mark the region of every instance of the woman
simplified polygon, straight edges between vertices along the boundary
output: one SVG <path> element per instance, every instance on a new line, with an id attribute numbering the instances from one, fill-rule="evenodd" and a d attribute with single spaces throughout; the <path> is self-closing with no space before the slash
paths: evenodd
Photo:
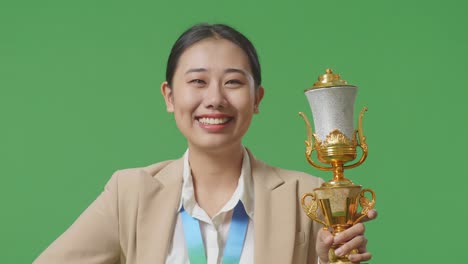
<path id="1" fill-rule="evenodd" d="M 181 263 L 200 263 L 317 263 L 328 263 L 328 251 L 333 244 L 343 244 L 336 253 L 346 255 L 353 249 L 358 249 L 359 253 L 349 255 L 352 261 L 368 260 L 372 256 L 367 252 L 363 224 L 358 224 L 334 238 L 328 231 L 322 230 L 310 221 L 300 208 L 299 199 L 302 194 L 321 185 L 321 180 L 303 173 L 284 170 L 270 166 L 256 159 L 242 144 L 242 138 L 248 129 L 253 115 L 257 113 L 264 94 L 258 58 L 254 47 L 242 34 L 225 25 L 213 25 L 201 24 L 188 29 L 174 44 L 167 63 L 166 81 L 160 86 L 168 111 L 173 113 L 178 127 L 187 139 L 189 149 L 180 160 L 160 162 L 144 168 L 130 169 L 116 172 L 109 181 L 104 191 L 65 233 L 59 237 L 34 263 Z M 371 211 L 367 217 L 376 218 L 376 211 Z"/>

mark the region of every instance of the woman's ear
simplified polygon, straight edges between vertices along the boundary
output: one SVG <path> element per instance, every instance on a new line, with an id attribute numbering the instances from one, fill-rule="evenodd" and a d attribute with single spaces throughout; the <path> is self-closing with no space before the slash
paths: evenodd
<path id="1" fill-rule="evenodd" d="M 173 93 L 171 86 L 170 88 L 167 81 L 166 81 L 161 84 L 161 92 L 164 98 L 166 105 L 167 112 L 173 113 L 174 112 Z"/>
<path id="2" fill-rule="evenodd" d="M 261 101 L 262 101 L 264 94 L 264 90 L 263 86 L 259 86 L 257 90 L 255 92 L 255 98 L 254 111 L 255 113 L 259 113 L 259 106 Z"/>

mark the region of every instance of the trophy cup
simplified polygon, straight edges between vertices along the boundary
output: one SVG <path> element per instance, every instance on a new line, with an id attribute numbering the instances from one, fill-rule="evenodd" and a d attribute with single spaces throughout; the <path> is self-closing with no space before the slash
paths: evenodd
<path id="1" fill-rule="evenodd" d="M 326 230 L 331 228 L 331 234 L 335 235 L 360 222 L 375 205 L 375 193 L 370 189 L 362 189 L 362 185 L 356 185 L 350 180 L 344 177 L 344 170 L 356 167 L 362 164 L 366 159 L 368 152 L 366 141 L 362 128 L 362 119 L 367 107 L 362 108 L 358 120 L 358 129 L 354 130 L 353 122 L 354 103 L 358 87 L 349 85 L 330 69 L 326 69 L 326 74 L 319 76 L 318 81 L 314 83 L 313 87 L 305 90 L 305 94 L 311 107 L 314 122 L 315 132 L 314 134 L 305 113 L 299 113 L 305 121 L 307 129 L 306 152 L 307 161 L 313 166 L 324 171 L 333 171 L 333 179 L 322 184 L 322 186 L 313 190 L 313 192 L 304 194 L 301 200 L 302 206 L 309 218 L 322 224 Z M 335 245 L 330 249 L 329 258 L 331 263 L 352 264 L 347 256 L 340 257 L 335 255 L 334 250 L 342 245 Z M 358 146 L 362 149 L 361 157 L 356 163 L 344 165 L 356 159 Z M 325 165 L 315 162 L 310 156 L 315 149 L 317 153 L 317 160 Z M 358 213 L 358 203 L 362 210 Z M 351 253 L 357 253 L 356 249 Z"/>

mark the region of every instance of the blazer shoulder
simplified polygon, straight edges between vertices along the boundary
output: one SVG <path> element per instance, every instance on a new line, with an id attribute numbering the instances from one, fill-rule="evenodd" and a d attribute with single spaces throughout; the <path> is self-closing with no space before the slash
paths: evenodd
<path id="1" fill-rule="evenodd" d="M 124 191 L 124 192 L 129 191 L 140 188 L 142 185 L 146 185 L 148 182 L 152 182 L 156 179 L 159 172 L 176 160 L 167 160 L 161 162 L 155 163 L 148 166 L 142 167 L 131 168 L 123 169 L 115 171 L 106 185 L 106 188 L 118 188 L 119 192 Z"/>

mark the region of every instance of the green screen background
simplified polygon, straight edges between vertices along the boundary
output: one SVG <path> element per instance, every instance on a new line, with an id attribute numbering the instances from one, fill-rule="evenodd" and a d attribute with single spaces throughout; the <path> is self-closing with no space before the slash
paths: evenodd
<path id="1" fill-rule="evenodd" d="M 148 165 L 158 161 L 180 157 L 186 148 L 186 142 L 178 131 L 170 114 L 166 114 L 159 88 L 165 76 L 165 63 L 172 44 L 182 31 L 197 22 L 228 23 L 247 35 L 256 46 L 261 59 L 266 96 L 244 142 L 258 158 L 276 166 L 303 171 L 329 179 L 331 175 L 310 167 L 304 157 L 305 125 L 296 112 L 304 111 L 310 116 L 310 110 L 303 93 L 327 67 L 332 68 L 350 83 L 360 87 L 355 108 L 370 107 L 364 118 L 364 130 L 370 150 L 368 160 L 361 166 L 346 173 L 352 180 L 376 191 L 379 219 L 367 224 L 368 249 L 375 255 L 371 263 L 448 263 L 460 260 L 465 247 L 466 195 L 466 156 L 468 128 L 466 122 L 468 22 L 466 1 L 380 1 L 320 0 L 298 1 L 133 1 L 1 1 L 0 6 L 0 200 L 1 207 L 0 246 L 2 263 L 29 263 L 72 223 L 99 194 L 112 173 L 118 169 Z"/>

